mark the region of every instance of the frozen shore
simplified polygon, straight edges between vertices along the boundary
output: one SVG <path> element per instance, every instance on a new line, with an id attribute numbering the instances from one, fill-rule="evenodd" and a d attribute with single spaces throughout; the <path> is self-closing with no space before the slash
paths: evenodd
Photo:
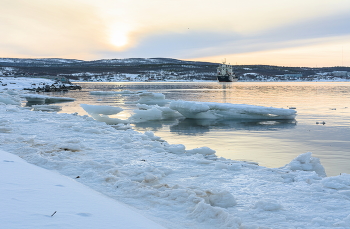
<path id="1" fill-rule="evenodd" d="M 61 175 L 56 172 L 47 170 L 28 163 L 17 156 L 0 150 L 0 184 L 0 192 L 2 209 L 0 213 L 1 228 L 26 228 L 45 229 L 49 228 L 66 229 L 89 228 L 93 229 L 98 228 L 126 228 L 130 229 L 159 228 L 164 228 L 129 207 L 88 188 L 72 179 Z"/>
<path id="2" fill-rule="evenodd" d="M 333 177 L 327 177 L 321 162 L 310 153 L 300 151 L 301 155 L 282 168 L 266 168 L 253 163 L 229 160 L 217 157 L 214 150 L 205 147 L 194 149 L 188 149 L 183 145 L 172 145 L 150 132 L 140 133 L 130 129 L 118 130 L 107 124 L 95 121 L 91 117 L 51 112 L 32 111 L 10 102 L 19 100 L 20 91 L 0 90 L 1 103 L 0 108 L 0 146 L 2 182 L 6 184 L 1 190 L 2 201 L 11 211 L 2 211 L 0 221 L 5 222 L 9 229 L 23 215 L 33 226 L 28 228 L 39 228 L 33 225 L 48 225 L 55 221 L 51 228 L 63 228 L 63 224 L 70 228 L 75 228 L 76 219 L 85 219 L 84 223 L 94 225 L 101 223 L 101 228 L 115 228 L 114 215 L 123 204 L 116 203 L 119 201 L 132 207 L 143 214 L 131 218 L 131 213 L 123 217 L 131 222 L 147 222 L 150 226 L 141 228 L 156 228 L 156 224 L 169 228 L 334 228 L 350 228 L 350 174 L 343 174 Z M 48 195 L 61 185 L 65 186 L 71 195 L 60 202 L 59 206 L 69 206 L 70 212 L 62 216 L 60 210 L 33 204 L 21 209 L 22 199 L 34 200 L 38 197 Z M 90 203 L 83 209 L 78 209 L 79 204 L 85 204 L 86 200 L 74 196 L 78 194 L 89 197 Z M 28 162 L 45 169 L 35 168 L 9 153 L 15 154 Z M 28 197 L 34 190 L 41 194 L 35 197 Z M 45 179 L 39 181 L 25 177 L 37 178 L 42 175 Z M 104 207 L 109 201 L 106 197 L 114 199 L 108 207 Z M 63 217 L 62 221 L 56 222 L 58 217 Z M 54 216 L 50 216 L 54 211 L 58 211 Z M 89 187 L 83 187 L 77 181 Z M 96 191 L 105 195 L 99 196 Z"/>

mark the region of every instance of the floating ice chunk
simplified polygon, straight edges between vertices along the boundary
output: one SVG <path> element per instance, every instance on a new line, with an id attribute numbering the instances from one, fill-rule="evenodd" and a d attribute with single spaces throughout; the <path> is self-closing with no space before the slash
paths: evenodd
<path id="1" fill-rule="evenodd" d="M 135 114 L 130 117 L 129 120 L 129 121 L 134 122 L 141 122 L 153 120 L 161 120 L 163 116 L 162 115 L 162 111 L 154 107 L 153 108 L 146 110 L 134 110 L 134 112 Z"/>
<path id="2" fill-rule="evenodd" d="M 341 175 L 333 177 L 327 177 L 322 180 L 322 184 L 324 187 L 339 190 L 350 190 L 350 174 L 348 174 L 342 173 Z"/>
<path id="3" fill-rule="evenodd" d="M 165 97 L 165 95 L 161 93 L 146 92 L 142 92 L 138 94 L 138 95 L 140 99 L 136 102 L 142 104 L 156 105 L 154 104 L 160 105 L 164 105 L 168 103 L 169 103 L 170 100 L 166 100 Z"/>
<path id="4" fill-rule="evenodd" d="M 250 105 L 222 103 L 204 102 L 180 101 L 172 101 L 170 104 L 170 108 L 177 111 L 187 118 L 198 119 L 295 119 L 297 113 L 295 110 L 279 108 L 267 107 Z"/>
<path id="5" fill-rule="evenodd" d="M 116 118 L 111 118 L 107 116 L 117 114 L 122 111 L 123 111 L 123 109 L 119 107 L 115 107 L 103 105 L 96 105 L 80 104 L 80 105 L 85 111 L 91 115 L 91 117 L 97 121 L 102 122 L 104 122 L 109 125 L 116 125 L 121 123 L 125 123 L 127 121 Z"/>
<path id="6" fill-rule="evenodd" d="M 153 105 L 137 104 L 139 110 L 134 110 L 135 115 L 134 113 L 128 120 L 131 122 L 143 122 L 153 120 L 161 120 L 175 118 L 182 117 L 182 115 L 178 113 L 178 112 L 167 107 L 161 107 L 157 105 Z"/>
<path id="7" fill-rule="evenodd" d="M 169 119 L 183 117 L 180 113 L 168 107 L 161 107 L 157 105 L 151 105 L 141 104 L 137 104 L 137 107 L 141 110 L 148 110 L 154 108 L 155 108 L 161 111 L 162 113 L 162 119 Z"/>
<path id="8" fill-rule="evenodd" d="M 176 110 L 180 113 L 187 118 L 211 118 L 215 119 L 217 117 L 212 115 L 208 112 L 210 109 L 210 108 L 207 104 L 198 102 L 177 101 L 172 101 L 174 102 L 171 102 L 169 107 L 174 110 Z"/>
<path id="9" fill-rule="evenodd" d="M 62 107 L 61 106 L 49 105 L 33 105 L 32 107 L 34 111 L 44 111 L 53 112 L 62 110 Z"/>
<path id="10" fill-rule="evenodd" d="M 201 147 L 199 148 L 192 149 L 190 150 L 186 150 L 186 153 L 191 154 L 196 154 L 209 155 L 213 155 L 217 152 L 216 151 L 211 149 L 208 147 Z"/>
<path id="11" fill-rule="evenodd" d="M 286 168 L 292 170 L 312 171 L 315 171 L 318 175 L 322 177 L 326 177 L 326 173 L 324 168 L 321 164 L 319 159 L 317 158 L 311 157 L 312 153 L 311 152 L 307 152 L 307 153 L 302 154 L 297 157 L 288 164 L 281 168 Z"/>
<path id="12" fill-rule="evenodd" d="M 87 113 L 91 114 L 95 114 L 112 115 L 117 114 L 122 111 L 123 111 L 123 109 L 119 107 L 115 107 L 103 105 L 96 105 L 80 104 L 80 105 Z"/>

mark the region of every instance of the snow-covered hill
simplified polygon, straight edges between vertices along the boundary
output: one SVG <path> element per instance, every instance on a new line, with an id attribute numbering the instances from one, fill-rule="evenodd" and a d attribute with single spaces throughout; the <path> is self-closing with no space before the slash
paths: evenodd
<path id="1" fill-rule="evenodd" d="M 89 81 L 150 81 L 154 80 L 163 81 L 184 80 L 188 81 L 195 80 L 216 80 L 216 69 L 219 63 L 214 63 L 182 60 L 167 58 L 140 58 L 108 59 L 94 60 L 88 61 L 72 59 L 48 58 L 37 59 L 33 58 L 0 58 L 0 76 L 22 76 L 59 77 L 63 76 L 70 79 Z M 234 70 L 240 81 L 267 81 L 296 80 L 305 81 L 334 80 L 338 81 L 349 80 L 350 67 L 306 68 L 308 67 L 287 67 L 263 65 L 234 65 Z"/>

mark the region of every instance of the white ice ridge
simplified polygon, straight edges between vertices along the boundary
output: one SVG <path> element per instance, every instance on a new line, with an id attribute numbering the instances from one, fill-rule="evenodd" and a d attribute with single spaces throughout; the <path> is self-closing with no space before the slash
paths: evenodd
<path id="1" fill-rule="evenodd" d="M 137 104 L 138 109 L 140 110 L 133 110 L 134 114 L 129 118 L 128 117 L 128 121 L 134 123 L 155 120 L 176 119 L 183 116 L 177 112 L 178 111 L 173 110 L 168 107 L 163 107 L 156 105 Z"/>
<path id="2" fill-rule="evenodd" d="M 122 120 L 117 118 L 111 118 L 107 116 L 116 114 L 123 110 L 122 108 L 110 106 L 93 105 L 81 104 L 81 107 L 94 118 L 94 119 L 111 125 L 121 123 L 137 123 L 149 121 L 164 120 L 174 119 L 183 117 L 187 118 L 198 119 L 252 119 L 276 120 L 277 119 L 294 119 L 296 115 L 296 111 L 294 110 L 278 108 L 267 107 L 248 105 L 222 104 L 217 103 L 193 102 L 178 101 L 170 103 L 170 107 L 164 107 L 156 105 L 137 104 L 138 110 L 133 110 L 134 114 L 126 120 Z"/>
<path id="3" fill-rule="evenodd" d="M 260 106 L 240 104 L 221 103 L 207 102 L 178 101 L 172 101 L 170 104 L 170 108 L 177 111 L 185 117 L 193 119 L 295 119 L 297 111 L 291 109 L 277 108 Z"/>
<path id="4" fill-rule="evenodd" d="M 80 105 L 84 110 L 90 114 L 97 114 L 108 115 L 112 115 L 120 113 L 123 109 L 119 107 L 116 107 L 104 105 L 96 105 L 80 104 Z"/>

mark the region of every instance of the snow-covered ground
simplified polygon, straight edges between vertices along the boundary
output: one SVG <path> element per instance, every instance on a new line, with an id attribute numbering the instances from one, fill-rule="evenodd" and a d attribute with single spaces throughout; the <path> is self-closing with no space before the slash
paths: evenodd
<path id="1" fill-rule="evenodd" d="M 51 84 L 55 82 L 53 81 L 48 79 L 40 78 L 32 78 L 14 77 L 0 77 L 0 90 L 15 89 L 32 88 L 36 88 L 41 84 L 45 83 L 46 84 Z"/>
<path id="2" fill-rule="evenodd" d="M 322 163 L 310 153 L 301 152 L 299 156 L 282 168 L 266 168 L 253 163 L 235 161 L 217 157 L 214 150 L 204 146 L 196 149 L 188 149 L 183 145 L 172 145 L 150 132 L 140 133 L 131 129 L 119 130 L 103 122 L 98 122 L 90 117 L 51 112 L 33 111 L 18 105 L 22 91 L 14 91 L 9 89 L 0 91 L 0 156 L 1 184 L 0 193 L 2 210 L 0 212 L 1 227 L 8 228 L 182 228 L 238 228 L 242 229 L 271 228 L 350 228 L 350 174 L 343 174 L 333 177 L 326 177 Z M 28 79 L 20 81 L 23 87 L 31 83 Z M 27 164 L 26 161 L 42 168 Z M 94 111 L 97 107 L 88 107 Z"/>
<path id="3" fill-rule="evenodd" d="M 103 228 L 126 228 L 133 229 L 137 228 L 141 229 L 148 228 L 165 228 L 150 220 L 135 210 L 115 200 L 101 194 L 83 185 L 71 178 L 62 175 L 56 172 L 37 167 L 26 162 L 17 156 L 0 150 L 0 184 L 1 207 L 0 216 L 1 228 L 16 229 L 23 228 L 31 228 L 40 229 L 55 228 L 59 229 L 68 228 L 74 229 L 83 228 L 90 229 Z"/>

